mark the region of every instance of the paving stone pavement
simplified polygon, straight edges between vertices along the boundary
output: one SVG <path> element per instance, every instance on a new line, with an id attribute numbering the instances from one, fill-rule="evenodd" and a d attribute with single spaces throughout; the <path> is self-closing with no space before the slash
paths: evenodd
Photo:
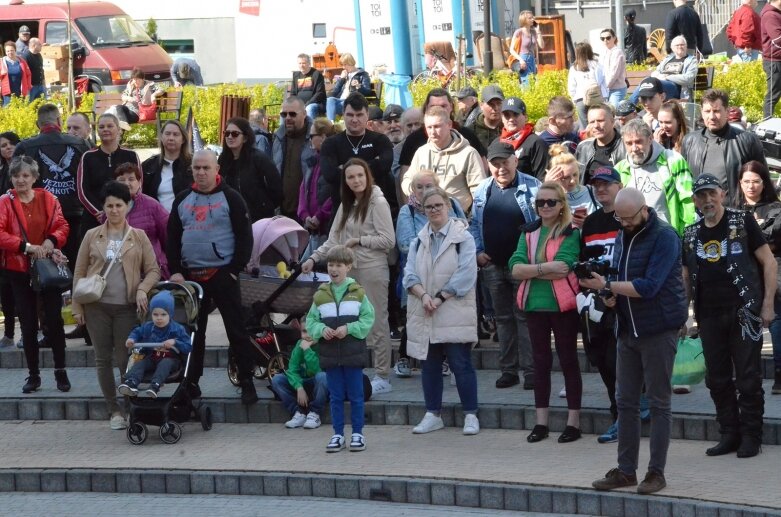
<path id="1" fill-rule="evenodd" d="M 426 435 L 412 435 L 410 426 L 366 426 L 367 451 L 359 453 L 326 454 L 324 447 L 333 432 L 327 425 L 315 430 L 289 430 L 278 424 L 222 424 L 205 433 L 198 424 L 185 424 L 183 438 L 177 445 L 164 445 L 154 431 L 144 446 L 129 445 L 124 432 L 109 430 L 107 422 L 81 421 L 42 422 L 38 421 L 0 422 L 0 446 L 3 469 L 137 469 L 171 473 L 176 471 L 221 470 L 241 472 L 289 472 L 313 475 L 319 474 L 397 477 L 401 479 L 423 478 L 469 482 L 518 483 L 541 486 L 590 489 L 590 483 L 615 466 L 616 444 L 599 444 L 591 436 L 570 444 L 557 444 L 555 436 L 534 445 L 525 441 L 526 432 L 507 430 L 482 430 L 478 436 L 464 436 L 459 429 L 450 428 Z M 781 509 L 778 488 L 781 484 L 781 446 L 764 446 L 762 455 L 749 459 L 737 459 L 734 455 L 712 458 L 705 456 L 703 441 L 672 440 L 666 474 L 668 486 L 660 495 L 676 498 L 691 498 L 731 504 Z M 648 442 L 643 438 L 640 456 L 641 472 L 648 461 Z M 622 489 L 627 495 L 632 489 Z"/>

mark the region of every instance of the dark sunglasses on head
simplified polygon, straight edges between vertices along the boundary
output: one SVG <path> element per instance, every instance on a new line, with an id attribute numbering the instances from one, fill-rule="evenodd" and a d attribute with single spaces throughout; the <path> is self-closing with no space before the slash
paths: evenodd
<path id="1" fill-rule="evenodd" d="M 545 206 L 550 207 L 555 207 L 560 201 L 556 199 L 538 199 L 534 201 L 537 208 L 541 208 Z"/>
<path id="2" fill-rule="evenodd" d="M 236 138 L 243 134 L 241 131 L 231 130 L 226 130 L 225 129 L 224 134 L 225 137 L 229 137 Z"/>
<path id="3" fill-rule="evenodd" d="M 297 112 L 280 112 L 280 117 L 283 118 L 294 118 L 297 116 Z"/>

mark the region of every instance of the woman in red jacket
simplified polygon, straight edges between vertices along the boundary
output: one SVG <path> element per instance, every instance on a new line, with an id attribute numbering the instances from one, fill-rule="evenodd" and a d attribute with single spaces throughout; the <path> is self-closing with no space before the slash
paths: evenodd
<path id="1" fill-rule="evenodd" d="M 38 319 L 37 313 L 38 301 L 42 303 L 48 340 L 52 348 L 57 388 L 66 393 L 71 387 L 65 369 L 65 339 L 61 313 L 62 299 L 60 290 L 47 290 L 36 292 L 31 288 L 30 260 L 51 257 L 57 261 L 66 260 L 59 250 L 65 243 L 69 232 L 69 227 L 63 215 L 60 204 L 56 197 L 44 189 L 32 187 L 39 177 L 38 166 L 35 160 L 26 156 L 19 156 L 12 160 L 9 171 L 13 188 L 0 197 L 0 248 L 5 276 L 11 285 L 21 329 L 29 375 L 23 388 L 23 393 L 31 393 L 40 388 L 39 349 L 36 335 Z"/>
<path id="2" fill-rule="evenodd" d="M 0 61 L 0 92 L 3 98 L 3 107 L 10 103 L 12 95 L 26 97 L 31 89 L 31 72 L 25 60 L 17 56 L 16 49 L 16 44 L 12 41 L 8 41 L 4 43 L 5 56 Z"/>

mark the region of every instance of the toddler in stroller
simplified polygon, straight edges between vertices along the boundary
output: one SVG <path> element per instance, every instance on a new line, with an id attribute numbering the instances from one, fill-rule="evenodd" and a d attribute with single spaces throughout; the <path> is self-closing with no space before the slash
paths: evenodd
<path id="1" fill-rule="evenodd" d="M 161 345 L 155 348 L 143 347 L 144 355 L 142 359 L 137 361 L 127 373 L 125 377 L 125 382 L 118 387 L 118 391 L 124 396 L 137 396 L 139 385 L 148 372 L 154 371 L 146 394 L 153 398 L 157 398 L 158 393 L 168 376 L 174 371 L 181 367 L 183 357 L 190 353 L 192 349 L 188 333 L 183 326 L 172 319 L 174 312 L 174 299 L 171 291 L 161 291 L 152 298 L 149 305 L 152 320 L 135 327 L 131 332 L 126 342 L 126 348 L 131 349 L 142 343 L 152 343 Z"/>

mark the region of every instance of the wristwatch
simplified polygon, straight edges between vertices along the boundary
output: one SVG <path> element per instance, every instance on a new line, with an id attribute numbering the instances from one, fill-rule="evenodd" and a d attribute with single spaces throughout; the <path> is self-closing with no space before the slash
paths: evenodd
<path id="1" fill-rule="evenodd" d="M 441 299 L 440 300 L 444 303 L 446 300 L 447 299 L 443 296 L 441 291 L 440 291 L 435 294 L 435 298 Z"/>
<path id="2" fill-rule="evenodd" d="M 609 279 L 605 281 L 605 289 L 607 290 L 611 290 L 611 282 Z"/>

